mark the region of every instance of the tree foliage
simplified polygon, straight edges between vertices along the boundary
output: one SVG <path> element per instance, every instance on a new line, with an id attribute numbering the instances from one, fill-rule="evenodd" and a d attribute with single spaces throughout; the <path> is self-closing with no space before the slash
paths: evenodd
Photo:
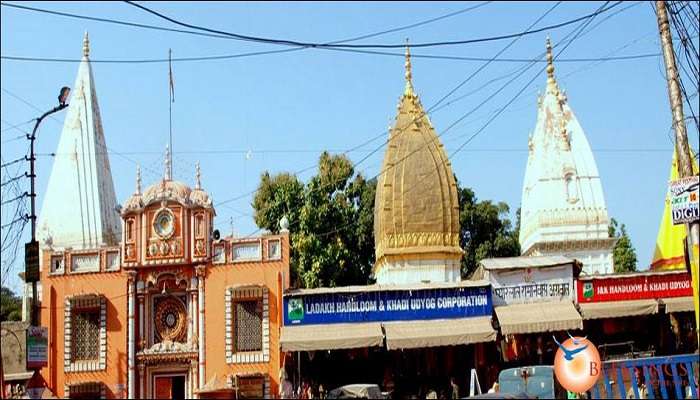
<path id="1" fill-rule="evenodd" d="M 637 270 L 637 259 L 636 252 L 627 233 L 625 225 L 618 225 L 618 223 L 613 217 L 611 220 L 608 231 L 609 231 L 609 237 L 617 239 L 613 249 L 613 254 L 614 272 L 619 273 L 635 271 Z"/>
<path id="2" fill-rule="evenodd" d="M 374 238 L 373 233 L 376 180 L 367 181 L 361 174 L 356 174 L 349 159 L 342 155 L 331 155 L 325 152 L 320 155 L 317 174 L 305 184 L 286 172 L 271 176 L 266 172 L 262 174 L 260 184 L 253 202 L 256 225 L 275 233 L 279 230 L 279 220 L 286 215 L 290 225 L 290 265 L 292 286 L 309 288 L 328 286 L 363 285 L 371 282 L 371 274 L 374 261 Z M 510 209 L 504 202 L 479 201 L 471 189 L 462 187 L 459 191 L 460 221 L 460 245 L 466 252 L 462 262 L 462 272 L 465 277 L 472 272 L 483 258 L 513 256 L 519 255 L 518 230 L 513 228 L 508 216 Z"/>
<path id="3" fill-rule="evenodd" d="M 17 321 L 21 320 L 22 314 L 21 307 L 22 309 L 22 302 L 21 298 L 17 296 L 8 288 L 4 286 L 0 288 L 0 321 Z"/>
<path id="4" fill-rule="evenodd" d="M 462 262 L 462 276 L 468 276 L 477 268 L 480 261 L 485 258 L 518 256 L 520 252 L 520 247 L 518 239 L 518 230 L 511 227 L 511 222 L 508 216 L 510 210 L 508 205 L 504 202 L 493 203 L 489 200 L 479 201 L 471 188 L 461 187 L 458 193 L 460 212 L 460 245 L 465 252 Z M 519 209 L 517 215 L 519 219 Z"/>
<path id="5" fill-rule="evenodd" d="M 260 184 L 253 202 L 256 225 L 274 232 L 279 231 L 278 222 L 286 214 L 290 224 L 290 259 L 291 280 L 294 286 L 310 288 L 325 286 L 361 285 L 369 283 L 374 260 L 373 209 L 376 181 L 368 181 L 360 174 L 356 174 L 350 160 L 343 155 L 333 155 L 325 152 L 320 155 L 317 174 L 305 184 L 292 175 L 283 173 L 271 177 L 267 172 L 262 175 Z"/>

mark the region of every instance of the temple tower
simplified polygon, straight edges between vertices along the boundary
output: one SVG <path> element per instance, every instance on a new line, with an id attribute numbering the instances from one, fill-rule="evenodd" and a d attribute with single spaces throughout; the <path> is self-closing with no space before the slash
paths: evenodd
<path id="1" fill-rule="evenodd" d="M 547 38 L 547 84 L 545 93 L 539 97 L 537 120 L 534 132 L 528 140 L 529 153 L 522 194 L 521 223 L 519 237 L 523 255 L 561 255 L 575 258 L 583 263 L 585 273 L 613 273 L 612 249 L 615 241 L 608 236 L 609 219 L 600 178 L 594 157 L 584 132 L 568 102 L 566 95 L 561 91 L 555 78 L 551 43 Z"/>
<path id="2" fill-rule="evenodd" d="M 388 144 L 376 190 L 374 227 L 376 260 L 374 274 L 378 284 L 391 284 L 433 282 L 454 282 L 460 280 L 460 262 L 463 252 L 459 246 L 459 209 L 456 183 L 448 157 L 413 87 L 410 52 L 407 46 L 405 66 L 405 89 L 399 103 L 394 125 L 391 129 Z"/>

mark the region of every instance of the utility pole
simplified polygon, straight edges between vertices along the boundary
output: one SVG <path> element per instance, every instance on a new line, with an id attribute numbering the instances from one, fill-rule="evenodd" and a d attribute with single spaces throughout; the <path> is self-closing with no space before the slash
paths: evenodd
<path id="1" fill-rule="evenodd" d="M 693 176 L 692 162 L 683 112 L 683 108 L 678 74 L 667 12 L 666 2 L 660 0 L 656 2 L 657 19 L 666 69 L 669 97 L 675 133 L 675 147 L 677 155 L 679 178 Z M 691 267 L 696 325 L 696 330 L 700 341 L 700 320 L 698 298 L 698 290 L 699 274 L 697 266 L 699 258 L 700 222 L 696 220 L 686 225 L 687 237 L 689 242 L 688 249 Z"/>
<path id="2" fill-rule="evenodd" d="M 29 158 L 30 164 L 30 172 L 31 190 L 30 194 L 31 208 L 31 242 L 25 245 L 25 280 L 32 283 L 32 298 L 31 321 L 31 326 L 39 326 L 38 309 L 37 282 L 39 279 L 38 264 L 40 255 L 38 243 L 36 239 L 36 212 L 35 203 L 36 201 L 35 182 L 36 175 L 35 170 L 35 162 L 36 158 L 34 148 L 36 133 L 41 122 L 48 116 L 64 109 L 68 106 L 67 100 L 70 93 L 70 88 L 64 86 L 58 95 L 59 105 L 46 112 L 37 119 L 31 135 L 27 137 L 30 141 L 30 154 Z"/>

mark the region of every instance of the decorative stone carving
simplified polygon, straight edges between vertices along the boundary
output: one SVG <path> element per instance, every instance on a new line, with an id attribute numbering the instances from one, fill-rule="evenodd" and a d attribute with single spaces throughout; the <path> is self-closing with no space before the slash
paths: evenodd
<path id="1" fill-rule="evenodd" d="M 158 301 L 155 309 L 154 322 L 156 335 L 163 341 L 185 342 L 187 333 L 187 314 L 184 304 L 178 299 L 174 297 L 168 297 L 168 298 Z"/>
<path id="2" fill-rule="evenodd" d="M 185 343 L 175 342 L 169 340 L 165 340 L 154 345 L 147 349 L 143 350 L 142 354 L 147 355 L 169 354 L 178 353 L 187 353 L 196 351 L 196 347 L 189 343 Z"/>

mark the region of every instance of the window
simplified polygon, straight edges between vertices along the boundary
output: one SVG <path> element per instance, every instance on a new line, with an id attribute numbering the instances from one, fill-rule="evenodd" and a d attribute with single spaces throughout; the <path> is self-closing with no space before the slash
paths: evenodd
<path id="1" fill-rule="evenodd" d="M 270 362 L 269 294 L 268 288 L 261 285 L 247 285 L 245 286 L 228 287 L 225 293 L 225 350 L 227 363 L 257 363 Z"/>
<path id="2" fill-rule="evenodd" d="M 254 261 L 261 260 L 261 243 L 258 241 L 255 242 L 245 243 L 232 244 L 232 257 L 233 261 Z"/>
<path id="3" fill-rule="evenodd" d="M 51 257 L 51 265 L 50 272 L 53 273 L 62 273 L 64 270 L 64 260 L 63 255 L 54 255 L 52 256 Z"/>
<path id="4" fill-rule="evenodd" d="M 104 384 L 100 382 L 84 382 L 81 383 L 66 385 L 66 397 L 73 399 L 90 399 L 105 398 L 105 391 Z"/>
<path id="5" fill-rule="evenodd" d="M 135 222 L 133 218 L 128 220 L 127 219 L 126 226 L 127 224 L 126 235 L 126 240 L 129 244 L 130 243 L 134 241 L 134 226 Z"/>
<path id="6" fill-rule="evenodd" d="M 91 361 L 99 359 L 100 331 L 100 316 L 99 309 L 90 309 L 88 310 L 79 310 L 73 311 L 72 320 L 72 334 L 73 338 L 71 352 L 73 361 Z"/>
<path id="7" fill-rule="evenodd" d="M 280 240 L 272 240 L 268 241 L 268 259 L 274 260 L 278 260 L 281 259 L 281 244 Z"/>
<path id="8" fill-rule="evenodd" d="M 100 268 L 100 262 L 98 253 L 92 253 L 88 254 L 73 254 L 72 259 L 71 272 L 99 272 Z"/>
<path id="9" fill-rule="evenodd" d="M 215 244 L 214 246 L 213 253 L 213 261 L 215 264 L 224 263 L 225 261 L 225 246 L 224 242 L 219 244 Z"/>
<path id="10" fill-rule="evenodd" d="M 107 309 L 105 297 L 100 295 L 79 295 L 66 298 L 64 312 L 64 330 L 65 334 L 64 371 L 69 372 L 79 372 L 105 370 L 106 366 L 107 339 L 106 318 Z"/>
<path id="11" fill-rule="evenodd" d="M 195 238 L 204 238 L 204 221 L 203 214 L 197 214 L 195 217 Z"/>
<path id="12" fill-rule="evenodd" d="M 114 271 L 119 270 L 120 266 L 120 262 L 119 251 L 109 251 L 107 252 L 106 253 L 106 270 L 109 271 Z"/>
<path id="13" fill-rule="evenodd" d="M 262 351 L 262 300 L 257 300 L 239 301 L 235 302 L 234 311 L 235 315 L 234 332 L 235 344 L 234 351 L 238 352 L 253 351 Z"/>

